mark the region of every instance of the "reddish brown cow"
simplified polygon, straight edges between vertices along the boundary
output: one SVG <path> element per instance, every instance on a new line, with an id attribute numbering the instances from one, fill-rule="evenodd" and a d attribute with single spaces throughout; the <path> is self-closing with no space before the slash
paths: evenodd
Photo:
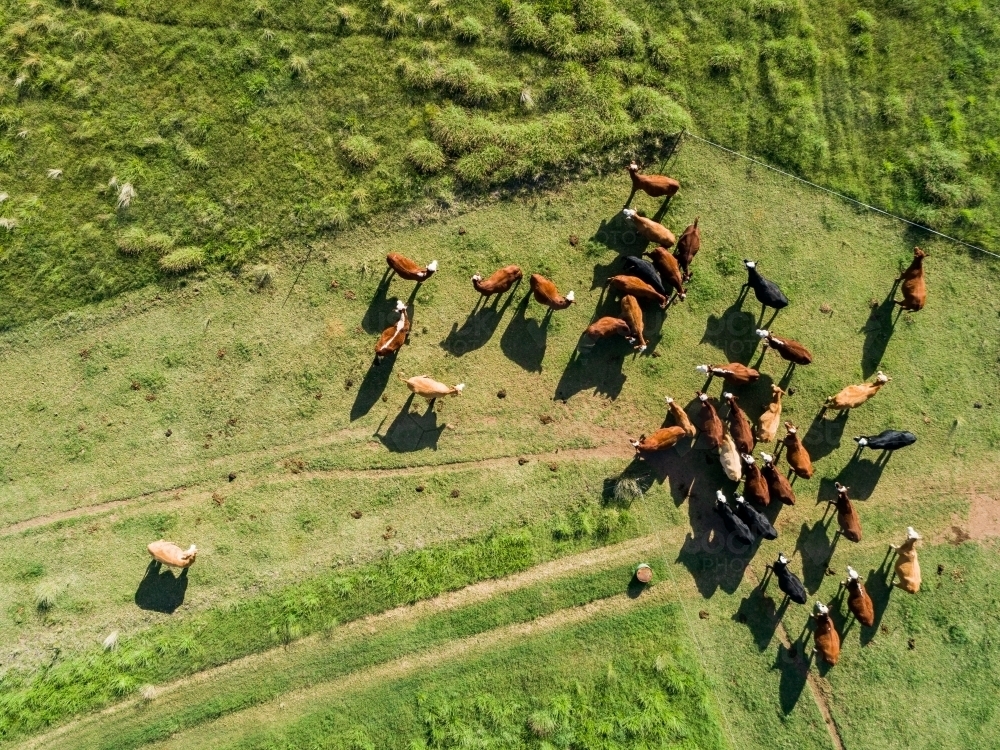
<path id="1" fill-rule="evenodd" d="M 385 329 L 378 340 L 375 349 L 375 366 L 380 365 L 383 358 L 398 351 L 404 343 L 410 330 L 410 322 L 405 303 L 397 300 L 396 309 L 401 315 L 397 323 Z"/>
<path id="2" fill-rule="evenodd" d="M 657 430 L 649 436 L 642 435 L 639 441 L 630 441 L 635 450 L 637 455 L 646 452 L 652 452 L 664 450 L 674 446 L 681 439 L 686 435 L 685 429 L 680 426 L 669 426 Z"/>
<path id="3" fill-rule="evenodd" d="M 564 296 L 560 295 L 556 286 L 553 282 L 539 274 L 532 274 L 529 279 L 529 285 L 537 302 L 548 307 L 552 310 L 562 310 L 568 308 L 574 301 L 574 292 L 570 291 Z"/>
<path id="4" fill-rule="evenodd" d="M 761 457 L 763 464 L 761 471 L 767 483 L 770 497 L 787 505 L 794 505 L 796 500 L 794 492 L 790 482 L 776 467 L 774 457 L 770 454 L 762 452 Z"/>
<path id="5" fill-rule="evenodd" d="M 733 386 L 740 386 L 747 385 L 756 381 L 760 376 L 759 372 L 740 363 L 733 362 L 725 365 L 697 365 L 696 370 L 704 374 L 722 377 L 727 384 Z"/>
<path id="6" fill-rule="evenodd" d="M 684 281 L 689 280 L 693 274 L 690 267 L 696 254 L 699 252 L 701 240 L 698 224 L 699 219 L 697 216 L 693 224 L 689 225 L 684 231 L 679 239 L 674 255 L 680 267 L 684 273 Z"/>
<path id="7" fill-rule="evenodd" d="M 409 281 L 423 282 L 436 272 L 438 265 L 438 261 L 434 260 L 425 267 L 421 267 L 414 261 L 398 253 L 389 253 L 386 257 L 386 262 L 393 271 L 401 277 Z"/>
<path id="8" fill-rule="evenodd" d="M 641 308 L 635 297 L 629 294 L 622 296 L 621 305 L 621 310 L 622 318 L 627 324 L 631 332 L 633 339 L 632 343 L 637 350 L 641 352 L 646 350 L 647 346 L 647 342 L 644 338 L 644 322 Z"/>
<path id="9" fill-rule="evenodd" d="M 814 471 L 809 453 L 803 445 L 797 434 L 797 428 L 790 422 L 785 422 L 785 426 L 788 433 L 783 441 L 786 448 L 787 460 L 790 466 L 796 475 L 804 479 L 810 479 Z"/>
<path id="10" fill-rule="evenodd" d="M 673 233 L 660 223 L 640 215 L 636 211 L 629 209 L 624 209 L 623 212 L 626 218 L 632 221 L 638 234 L 649 242 L 666 247 L 672 247 L 676 244 L 676 239 Z"/>
<path id="11" fill-rule="evenodd" d="M 660 308 L 665 309 L 667 302 L 667 298 L 658 292 L 652 287 L 637 277 L 625 275 L 611 276 L 608 281 L 609 285 L 618 292 L 625 295 L 631 295 L 637 298 L 648 299 L 657 302 Z"/>
<path id="12" fill-rule="evenodd" d="M 744 496 L 750 501 L 767 507 L 770 503 L 770 494 L 768 485 L 763 476 L 760 470 L 756 465 L 755 459 L 750 454 L 742 454 L 742 458 L 744 463 Z"/>
<path id="13" fill-rule="evenodd" d="M 859 577 L 858 573 L 851 566 L 847 566 L 848 579 L 843 583 L 847 591 L 847 607 L 864 627 L 873 627 L 875 616 L 873 603 Z"/>
<path id="14" fill-rule="evenodd" d="M 913 253 L 913 259 L 910 265 L 900 276 L 897 280 L 902 282 L 901 289 L 903 296 L 903 300 L 893 302 L 905 310 L 918 311 L 924 307 L 927 293 L 923 267 L 923 260 L 928 254 L 919 247 L 915 247 Z"/>
<path id="15" fill-rule="evenodd" d="M 620 335 L 626 338 L 630 343 L 634 343 L 635 340 L 628 324 L 625 320 L 618 318 L 607 316 L 599 319 L 589 326 L 585 332 L 587 336 L 593 339 L 598 339 L 616 335 Z"/>
<path id="16" fill-rule="evenodd" d="M 700 415 L 700 419 L 701 423 L 700 430 L 705 437 L 708 445 L 710 449 L 718 451 L 722 443 L 724 431 L 722 423 L 713 404 L 707 394 L 699 391 L 696 394 L 701 404 Z"/>
<path id="17" fill-rule="evenodd" d="M 516 265 L 510 265 L 496 271 L 485 280 L 477 273 L 472 278 L 473 287 L 482 295 L 487 298 L 495 294 L 502 294 L 508 291 L 523 275 L 522 270 Z"/>
<path id="18" fill-rule="evenodd" d="M 826 662 L 832 666 L 838 662 L 840 653 L 840 637 L 829 614 L 829 608 L 817 601 L 815 614 L 816 626 L 814 633 L 815 649 Z"/>
<path id="19" fill-rule="evenodd" d="M 753 432 L 748 418 L 745 413 L 737 403 L 737 397 L 728 392 L 723 394 L 723 398 L 728 404 L 730 408 L 728 419 L 729 431 L 740 453 L 750 454 L 753 450 L 754 444 Z"/>
<path id="20" fill-rule="evenodd" d="M 647 254 L 651 259 L 663 282 L 676 291 L 678 297 L 682 302 L 686 297 L 686 290 L 683 285 L 683 278 L 680 267 L 675 257 L 662 247 L 658 247 Z"/>
<path id="21" fill-rule="evenodd" d="M 835 482 L 837 497 L 835 501 L 839 527 L 844 537 L 853 542 L 861 542 L 862 532 L 860 518 L 848 495 L 848 488 L 843 486 L 839 482 Z"/>
<path id="22" fill-rule="evenodd" d="M 659 175 L 647 175 L 639 174 L 640 168 L 638 164 L 633 161 L 627 167 L 632 183 L 633 194 L 637 191 L 641 191 L 652 197 L 672 197 L 680 189 L 680 184 L 677 180 L 667 176 Z"/>
<path id="23" fill-rule="evenodd" d="M 812 361 L 812 354 L 800 343 L 791 339 L 777 337 L 767 330 L 759 329 L 755 333 L 764 340 L 764 352 L 769 347 L 777 351 L 782 358 L 789 362 L 799 365 L 809 365 Z"/>

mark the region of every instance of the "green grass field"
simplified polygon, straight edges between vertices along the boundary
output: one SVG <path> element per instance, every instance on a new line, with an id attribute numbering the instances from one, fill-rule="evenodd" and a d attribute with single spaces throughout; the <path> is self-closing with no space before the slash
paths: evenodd
<path id="1" fill-rule="evenodd" d="M 617 8 L 597 0 L 427 3 L 56 2 L 0 2 L 0 35 L 6 54 L 0 90 L 0 747 L 47 748 L 468 748 L 475 747 L 990 748 L 998 745 L 999 608 L 1000 312 L 996 258 L 880 216 L 676 133 L 682 127 L 993 250 L 996 233 L 998 11 L 981 3 L 660 2 Z M 799 426 L 817 474 L 795 482 L 798 504 L 769 511 L 781 536 L 748 552 L 728 550 L 713 498 L 737 490 L 699 441 L 638 461 L 627 441 L 664 424 L 667 394 L 688 406 L 705 382 L 694 366 L 736 360 L 760 367 L 761 380 L 736 392 L 754 420 L 777 382 L 790 389 L 782 414 Z M 678 232 L 698 216 L 704 239 L 685 303 L 645 313 L 649 350 L 638 356 L 620 339 L 587 346 L 579 335 L 596 316 L 618 313 L 604 281 L 644 247 L 621 217 L 632 156 L 678 177 L 684 188 L 667 205 L 640 194 L 632 203 Z M 792 299 L 770 328 L 807 344 L 816 361 L 793 371 L 757 344 L 758 303 L 741 295 L 748 257 Z M 844 646 L 833 669 L 814 660 L 807 607 L 785 606 L 764 568 L 783 550 L 814 600 L 830 603 Z M 468 279 L 510 263 L 549 276 L 578 303 L 547 318 L 523 285 L 482 306 Z M 886 551 L 912 525 L 923 534 L 921 593 L 889 589 Z M 928 300 L 921 313 L 897 313 L 892 285 L 917 243 L 927 251 Z M 849 414 L 821 413 L 823 398 L 882 369 L 893 379 L 872 401 Z M 865 529 L 862 543 L 838 539 L 826 504 L 837 481 L 850 486 Z M 862 573 L 877 607 L 875 628 L 850 622 L 839 585 L 848 564 Z M 200 547 L 198 562 L 183 576 L 150 567 L 145 545 L 161 537 Z M 371 356 L 398 298 L 414 319 L 408 345 L 376 369 Z M 919 442 L 882 463 L 851 439 L 892 427 L 916 432 Z M 399 379 L 424 374 L 467 389 L 429 409 Z M 421 287 L 384 274 L 391 249 L 441 269 Z M 642 591 L 629 577 L 639 561 L 654 566 L 654 585 Z M 619 478 L 633 478 L 643 493 L 626 501 L 614 493 Z"/>

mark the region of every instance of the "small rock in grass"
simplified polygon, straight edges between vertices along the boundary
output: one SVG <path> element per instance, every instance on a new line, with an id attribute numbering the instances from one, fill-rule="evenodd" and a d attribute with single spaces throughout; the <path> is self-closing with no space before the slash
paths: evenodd
<path id="1" fill-rule="evenodd" d="M 458 498 L 460 494 L 459 490 L 457 489 L 453 489 L 449 495 L 453 498 Z"/>
<path id="2" fill-rule="evenodd" d="M 381 398 L 381 399 L 383 402 L 387 402 L 388 401 L 388 397 L 387 395 L 383 395 Z"/>
<path id="3" fill-rule="evenodd" d="M 350 516 L 355 519 L 359 519 L 363 516 L 362 511 L 356 509 L 356 510 L 351 511 Z"/>
<path id="4" fill-rule="evenodd" d="M 704 610 L 700 610 L 698 614 L 700 619 L 708 619 L 710 615 L 708 611 Z"/>
<path id="5" fill-rule="evenodd" d="M 464 226 L 460 226 L 458 229 L 458 233 L 460 236 L 464 236 L 467 232 L 467 231 Z"/>
<path id="6" fill-rule="evenodd" d="M 908 646 L 909 650 L 915 650 L 915 639 L 911 637 L 908 641 Z"/>
<path id="7" fill-rule="evenodd" d="M 501 399 L 502 399 L 506 398 L 507 394 L 505 389 L 502 389 L 497 392 L 497 397 Z"/>
<path id="8" fill-rule="evenodd" d="M 230 472 L 228 476 L 228 481 L 231 482 L 235 481 L 237 474 L 234 472 Z"/>
<path id="9" fill-rule="evenodd" d="M 415 489 L 416 492 L 420 493 L 424 491 L 425 489 L 426 488 L 422 485 L 418 485 Z"/>
<path id="10" fill-rule="evenodd" d="M 822 303 L 819 309 L 821 313 L 828 314 L 832 312 L 832 307 L 827 303 Z"/>
<path id="11" fill-rule="evenodd" d="M 348 300 L 352 301 L 356 299 L 356 294 L 354 291 L 350 290 L 346 290 L 344 294 L 344 297 Z"/>
<path id="12" fill-rule="evenodd" d="M 552 417 L 548 415 L 541 415 L 539 419 L 540 419 L 541 424 L 546 425 L 550 424 L 554 421 Z"/>
<path id="13" fill-rule="evenodd" d="M 165 434 L 165 436 L 169 438 L 172 434 L 172 430 L 171 429 L 167 429 L 164 434 Z"/>
<path id="14" fill-rule="evenodd" d="M 528 459 L 523 457 L 522 457 L 518 459 L 518 464 L 522 466 L 528 463 Z"/>
<path id="15" fill-rule="evenodd" d="M 569 237 L 569 242 L 571 246 L 576 247 L 579 243 L 579 236 L 575 234 L 571 234 Z"/>
<path id="16" fill-rule="evenodd" d="M 556 463 L 550 463 L 548 469 L 553 472 L 557 471 L 558 467 Z"/>
<path id="17" fill-rule="evenodd" d="M 983 407 L 982 403 L 978 401 L 973 404 L 973 405 L 975 409 L 982 409 Z"/>

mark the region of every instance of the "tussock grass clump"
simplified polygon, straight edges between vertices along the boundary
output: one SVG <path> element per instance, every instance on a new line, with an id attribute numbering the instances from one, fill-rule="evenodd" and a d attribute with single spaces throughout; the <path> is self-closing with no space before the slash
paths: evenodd
<path id="1" fill-rule="evenodd" d="M 160 268 L 170 273 L 182 273 L 203 267 L 205 262 L 205 254 L 202 248 L 191 246 L 179 248 L 162 257 L 159 261 Z"/>
<path id="2" fill-rule="evenodd" d="M 54 582 L 43 582 L 36 587 L 35 592 L 35 604 L 36 608 L 39 612 L 44 613 L 51 611 L 56 605 L 57 599 L 60 593 L 60 588 Z"/>
<path id="3" fill-rule="evenodd" d="M 105 652 L 117 650 L 119 643 L 119 631 L 115 630 L 110 633 L 102 642 L 102 647 Z"/>
<path id="4" fill-rule="evenodd" d="M 448 62 L 443 67 L 440 74 L 440 81 L 443 87 L 465 102 L 477 105 L 486 105 L 494 102 L 500 97 L 501 88 L 497 81 L 490 76 L 482 73 L 476 64 L 470 60 L 460 58 Z"/>
<path id="5" fill-rule="evenodd" d="M 139 227 L 130 227 L 120 234 L 116 240 L 116 245 L 119 251 L 123 254 L 131 256 L 139 255 L 147 246 L 147 238 L 145 232 Z"/>
<path id="6" fill-rule="evenodd" d="M 358 24 L 359 15 L 357 10 L 354 6 L 348 5 L 340 5 L 335 9 L 335 13 L 339 26 L 343 29 L 350 29 Z"/>
<path id="7" fill-rule="evenodd" d="M 373 166 L 378 161 L 379 155 L 378 147 L 373 140 L 361 135 L 352 135 L 340 142 L 340 147 L 345 156 L 352 165 L 361 169 L 367 169 Z"/>
<path id="8" fill-rule="evenodd" d="M 873 31 L 876 26 L 876 20 L 870 12 L 863 10 L 858 10 L 849 17 L 848 25 L 851 31 L 856 34 L 860 34 Z"/>
<path id="9" fill-rule="evenodd" d="M 649 60 L 659 71 L 670 72 L 680 59 L 681 55 L 678 41 L 670 38 L 663 34 L 650 34 L 646 44 Z"/>
<path id="10" fill-rule="evenodd" d="M 421 91 L 427 91 L 432 89 L 438 84 L 440 75 L 440 68 L 431 60 L 426 59 L 415 62 L 407 58 L 401 58 L 397 64 L 397 69 L 406 85 Z"/>
<path id="11" fill-rule="evenodd" d="M 548 32 L 534 6 L 526 3 L 512 2 L 507 13 L 507 19 L 509 27 L 509 33 L 512 41 L 521 46 L 539 49 L 545 49 L 548 39 Z"/>
<path id="12" fill-rule="evenodd" d="M 790 36 L 777 40 L 768 41 L 764 46 L 763 53 L 768 62 L 776 64 L 784 74 L 793 76 L 810 77 L 814 75 L 819 65 L 820 53 L 818 46 L 813 39 L 804 39 L 794 36 Z"/>
<path id="13" fill-rule="evenodd" d="M 624 507 L 628 507 L 634 502 L 643 498 L 643 492 L 641 487 L 636 479 L 629 477 L 621 477 L 614 483 L 613 497 L 615 502 Z"/>
<path id="14" fill-rule="evenodd" d="M 294 55 L 289 58 L 288 65 L 291 76 L 307 82 L 312 79 L 311 67 L 308 58 L 300 55 Z"/>
<path id="15" fill-rule="evenodd" d="M 138 195 L 138 194 L 131 182 L 126 182 L 118 186 L 117 207 L 119 209 L 125 209 L 129 208 L 132 202 Z"/>
<path id="16" fill-rule="evenodd" d="M 268 264 L 261 264 L 253 267 L 251 273 L 255 286 L 259 289 L 263 289 L 272 285 L 276 274 L 276 269 L 272 266 Z"/>
<path id="17" fill-rule="evenodd" d="M 727 74 L 736 72 L 741 68 L 744 57 L 743 51 L 739 48 L 729 43 L 717 45 L 713 50 L 709 60 L 709 67 L 712 72 L 719 74 Z"/>
<path id="18" fill-rule="evenodd" d="M 651 88 L 637 85 L 628 91 L 627 108 L 635 118 L 643 133 L 654 135 L 664 135 L 677 132 L 690 125 L 690 118 L 683 108 L 669 97 Z"/>
<path id="19" fill-rule="evenodd" d="M 146 236 L 145 243 L 147 248 L 162 253 L 166 252 L 174 246 L 174 239 L 168 234 L 162 232 L 158 232 Z"/>
<path id="20" fill-rule="evenodd" d="M 407 151 L 406 157 L 417 170 L 426 174 L 434 174 L 443 169 L 446 163 L 446 158 L 444 153 L 438 145 L 426 139 L 417 139 L 410 142 Z"/>
<path id="21" fill-rule="evenodd" d="M 475 43 L 480 41 L 483 37 L 485 33 L 485 29 L 482 23 L 476 18 L 472 16 L 465 16 L 460 21 L 455 24 L 454 29 L 455 36 L 461 41 L 467 43 Z"/>

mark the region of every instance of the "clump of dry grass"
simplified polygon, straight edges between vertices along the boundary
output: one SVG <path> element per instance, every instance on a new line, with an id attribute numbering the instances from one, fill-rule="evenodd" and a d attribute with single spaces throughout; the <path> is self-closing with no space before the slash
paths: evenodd
<path id="1" fill-rule="evenodd" d="M 613 493 L 614 500 L 619 504 L 627 507 L 637 500 L 642 499 L 643 495 L 642 489 L 638 482 L 633 478 L 627 477 L 620 477 L 615 483 Z"/>
<path id="2" fill-rule="evenodd" d="M 147 246 L 147 238 L 145 232 L 139 227 L 129 227 L 116 238 L 116 244 L 119 251 L 125 255 L 134 256 L 139 255 Z"/>
<path id="3" fill-rule="evenodd" d="M 118 209 L 121 209 L 130 207 L 132 201 L 136 198 L 138 194 L 131 182 L 125 182 L 119 186 L 118 191 L 117 203 L 116 205 Z"/>
<path id="4" fill-rule="evenodd" d="M 258 289 L 263 289 L 270 286 L 273 282 L 276 275 L 276 269 L 272 266 L 268 264 L 261 264 L 253 267 L 251 274 L 255 284 Z"/>
<path id="5" fill-rule="evenodd" d="M 204 250 L 198 247 L 188 246 L 179 248 L 162 257 L 159 262 L 160 267 L 165 271 L 172 273 L 182 273 L 203 267 L 205 260 Z"/>

